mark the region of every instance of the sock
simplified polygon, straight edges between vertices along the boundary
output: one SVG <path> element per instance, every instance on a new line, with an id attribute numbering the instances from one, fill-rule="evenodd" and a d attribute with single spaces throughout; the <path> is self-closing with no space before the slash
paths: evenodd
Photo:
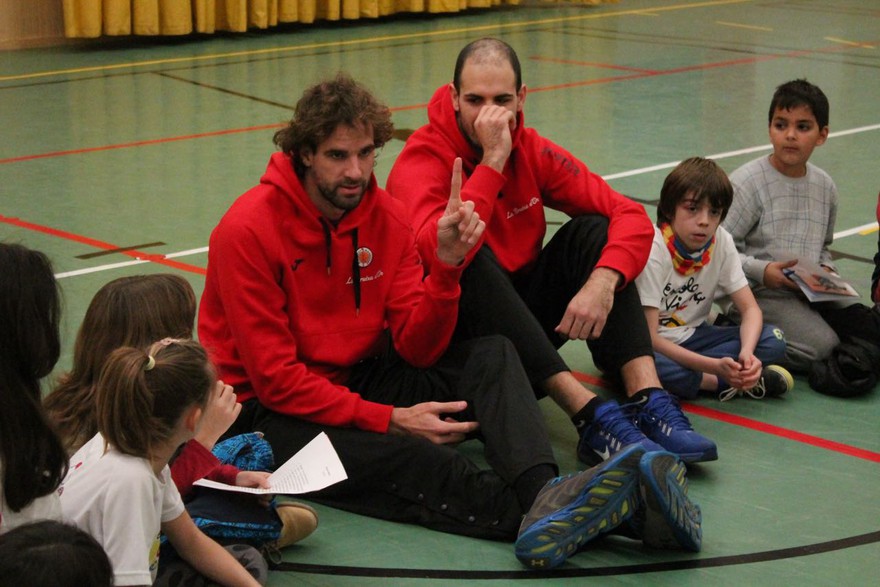
<path id="1" fill-rule="evenodd" d="M 643 404 L 647 402 L 649 398 L 651 393 L 660 389 L 658 388 L 653 387 L 649 388 L 646 388 L 639 391 L 633 395 L 628 398 L 628 403 Z"/>
<path id="2" fill-rule="evenodd" d="M 549 464 L 540 464 L 532 467 L 517 477 L 513 483 L 513 488 L 517 496 L 517 498 L 524 512 L 528 512 L 535 500 L 538 494 L 547 482 L 557 476 L 557 471 L 555 467 Z"/>
<path id="3" fill-rule="evenodd" d="M 577 430 L 580 432 L 589 424 L 594 420 L 596 410 L 604 401 L 596 395 L 586 403 L 571 419 Z"/>

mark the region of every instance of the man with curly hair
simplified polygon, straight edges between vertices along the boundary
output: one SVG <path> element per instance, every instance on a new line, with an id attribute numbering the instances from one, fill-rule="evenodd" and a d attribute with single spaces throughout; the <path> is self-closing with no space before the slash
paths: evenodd
<path id="1" fill-rule="evenodd" d="M 306 89 L 289 125 L 274 136 L 279 147 L 261 181 L 233 204 L 211 236 L 207 278 L 199 315 L 199 338 L 210 350 L 223 380 L 234 386 L 243 407 L 237 427 L 263 431 L 281 463 L 322 432 L 329 435 L 349 478 L 309 496 L 318 502 L 362 514 L 470 536 L 502 540 L 518 538 L 516 555 L 530 566 L 545 568 L 559 565 L 582 544 L 633 517 L 643 521 L 646 542 L 682 542 L 690 549 L 700 549 L 699 511 L 686 499 L 683 466 L 669 453 L 654 453 L 646 461 L 637 446 L 591 470 L 560 478 L 540 409 L 513 345 L 500 335 L 480 337 L 449 347 L 457 316 L 463 260 L 486 228 L 472 204 L 460 200 L 461 161 L 450 161 L 452 180 L 446 209 L 437 223 L 436 246 L 430 253 L 431 273 L 427 278 L 402 204 L 377 187 L 372 171 L 377 149 L 392 137 L 391 111 L 345 73 Z M 480 467 L 452 446 L 478 434 L 490 469 Z M 640 506 L 639 483 L 656 498 Z M 554 530 L 549 550 L 544 530 Z M 522 523 L 528 525 L 527 541 L 519 531 Z M 656 511 L 636 517 L 637 509 Z"/>

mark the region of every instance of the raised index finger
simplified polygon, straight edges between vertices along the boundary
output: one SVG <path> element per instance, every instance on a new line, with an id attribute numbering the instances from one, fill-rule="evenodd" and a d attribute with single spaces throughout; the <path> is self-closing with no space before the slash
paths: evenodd
<path id="1" fill-rule="evenodd" d="M 460 207 L 462 203 L 460 195 L 462 180 L 462 163 L 461 158 L 456 157 L 454 161 L 452 175 L 449 201 L 450 207 L 456 210 Z"/>

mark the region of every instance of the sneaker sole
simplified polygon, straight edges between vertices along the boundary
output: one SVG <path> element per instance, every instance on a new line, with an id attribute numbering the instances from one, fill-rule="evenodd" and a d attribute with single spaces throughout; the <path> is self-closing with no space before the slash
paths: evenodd
<path id="1" fill-rule="evenodd" d="M 639 467 L 640 473 L 639 490 L 646 507 L 643 535 L 643 542 L 648 546 L 656 548 L 679 548 L 694 552 L 700 552 L 702 539 L 702 517 L 700 508 L 687 497 L 688 485 L 685 466 L 675 454 L 665 452 L 643 454 Z"/>
<path id="2" fill-rule="evenodd" d="M 717 447 L 713 447 L 712 449 L 699 453 L 682 453 L 677 455 L 680 459 L 686 463 L 694 463 L 718 460 Z"/>
<path id="3" fill-rule="evenodd" d="M 765 370 L 774 372 L 782 376 L 786 384 L 786 389 L 780 393 L 774 394 L 767 394 L 771 397 L 778 397 L 790 391 L 794 388 L 794 379 L 790 372 L 786 369 L 776 365 L 768 365 Z"/>
<path id="4" fill-rule="evenodd" d="M 638 506 L 637 483 L 639 461 L 644 451 L 639 445 L 633 445 L 615 454 L 603 465 L 603 469 L 586 485 L 576 499 L 569 505 L 539 520 L 519 535 L 515 547 L 516 557 L 524 564 L 534 569 L 552 569 L 564 563 L 568 557 L 574 554 L 587 542 L 612 530 L 631 517 Z"/>

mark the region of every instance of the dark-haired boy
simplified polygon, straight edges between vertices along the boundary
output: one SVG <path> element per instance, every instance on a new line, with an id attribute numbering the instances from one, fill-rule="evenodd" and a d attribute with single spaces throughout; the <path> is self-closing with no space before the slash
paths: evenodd
<path id="1" fill-rule="evenodd" d="M 813 363 L 825 360 L 840 342 L 841 325 L 850 321 L 842 311 L 854 301 L 809 302 L 783 271 L 801 259 L 821 265 L 827 272 L 836 273 L 830 251 L 838 205 L 838 190 L 828 174 L 808 161 L 814 149 L 826 141 L 829 131 L 829 101 L 821 89 L 806 80 L 798 79 L 780 85 L 774 93 L 769 110 L 769 133 L 774 152 L 743 165 L 729 176 L 734 188 L 734 199 L 723 226 L 734 238 L 743 266 L 765 319 L 785 331 L 787 345 L 783 365 L 794 372 L 807 373 Z M 784 260 L 773 258 L 780 251 L 790 254 L 794 259 Z M 739 314 L 731 307 L 730 314 L 736 318 Z"/>

